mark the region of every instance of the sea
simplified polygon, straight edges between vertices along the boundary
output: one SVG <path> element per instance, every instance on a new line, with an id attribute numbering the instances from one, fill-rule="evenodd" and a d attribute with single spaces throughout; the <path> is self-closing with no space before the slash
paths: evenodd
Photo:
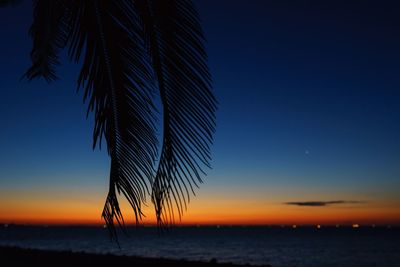
<path id="1" fill-rule="evenodd" d="M 129 255 L 151 257 L 207 261 L 228 262 L 240 264 L 263 265 L 269 265 L 273 267 L 337 267 L 400 267 L 400 227 L 361 227 L 356 228 L 348 227 L 265 227 L 227 226 L 175 227 L 161 232 L 155 227 L 147 227 L 129 228 L 126 235 L 119 233 L 119 244 L 111 240 L 107 230 L 101 227 L 48 227 L 5 225 L 0 228 L 0 246 L 12 246 L 50 250 L 64 250 L 104 254 Z"/>

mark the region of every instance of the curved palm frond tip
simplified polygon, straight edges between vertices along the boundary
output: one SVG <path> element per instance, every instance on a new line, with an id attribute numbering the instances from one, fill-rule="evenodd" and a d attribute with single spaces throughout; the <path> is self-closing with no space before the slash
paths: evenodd
<path id="1" fill-rule="evenodd" d="M 33 40 L 32 65 L 25 74 L 28 79 L 43 77 L 49 82 L 57 78 L 55 68 L 59 63 L 58 54 L 63 48 L 67 48 L 71 59 L 82 64 L 77 86 L 84 89 L 84 98 L 88 103 L 88 114 L 93 111 L 96 119 L 93 134 L 93 148 L 100 145 L 104 136 L 111 161 L 109 191 L 102 216 L 106 223 L 112 237 L 116 237 L 115 223 L 124 224 L 117 196 L 121 193 L 132 206 L 137 223 L 142 219 L 142 206 L 149 193 L 154 204 L 159 225 L 168 225 L 174 222 L 176 210 L 180 219 L 196 186 L 200 183 L 205 169 L 210 167 L 210 147 L 215 129 L 216 100 L 211 89 L 211 79 L 207 64 L 207 55 L 203 44 L 204 38 L 197 14 L 190 0 L 35 0 L 34 5 L 34 21 L 30 30 Z M 163 130 L 161 152 L 158 157 L 158 146 L 154 98 L 157 94 L 161 97 L 163 116 L 162 122 Z"/>

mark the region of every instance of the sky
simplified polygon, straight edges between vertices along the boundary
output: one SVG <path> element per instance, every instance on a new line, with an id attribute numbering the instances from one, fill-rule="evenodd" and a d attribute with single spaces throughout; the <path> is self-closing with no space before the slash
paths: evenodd
<path id="1" fill-rule="evenodd" d="M 207 48 L 214 90 L 219 102 L 215 140 L 212 150 L 212 168 L 190 204 L 180 223 L 190 224 L 400 224 L 400 140 L 400 29 L 399 6 L 369 1 L 300 1 L 290 4 L 286 1 L 261 1 L 198 0 L 194 1 L 199 11 L 207 40 Z M 105 150 L 92 150 L 93 117 L 86 118 L 86 107 L 81 93 L 76 91 L 76 78 L 80 66 L 64 61 L 58 70 L 59 80 L 48 85 L 44 80 L 19 80 L 30 63 L 29 54 L 31 47 L 28 31 L 32 18 L 31 2 L 26 0 L 17 6 L 0 10 L 0 74 L 0 223 L 68 224 L 101 223 L 101 213 L 108 188 L 109 159 Z M 154 223 L 154 212 L 149 200 L 144 223 Z M 133 214 L 124 203 L 125 218 L 133 218 Z"/>

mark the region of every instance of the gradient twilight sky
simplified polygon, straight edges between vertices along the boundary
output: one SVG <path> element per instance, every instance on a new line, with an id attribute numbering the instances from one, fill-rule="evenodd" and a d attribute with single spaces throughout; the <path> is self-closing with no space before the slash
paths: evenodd
<path id="1" fill-rule="evenodd" d="M 183 218 L 182 223 L 272 224 L 333 223 L 400 223 L 400 70 L 400 6 L 391 6 L 382 2 L 354 1 L 361 4 L 342 4 L 337 1 L 302 1 L 289 5 L 287 1 L 260 1 L 196 0 L 208 41 L 207 45 L 216 94 L 220 103 L 217 115 L 217 130 L 213 152 L 213 167 Z M 82 104 L 82 94 L 77 94 L 75 84 L 79 66 L 65 62 L 59 69 L 60 80 L 49 85 L 41 80 L 30 82 L 19 80 L 28 66 L 31 43 L 27 33 L 32 19 L 30 1 L 24 1 L 19 6 L 0 10 L 0 100 L 0 222 L 37 223 L 98 223 L 107 191 L 109 160 L 105 150 L 92 152 L 92 118 L 85 120 L 86 106 Z M 152 222 L 154 213 L 150 204 L 145 222 Z M 321 203 L 305 203 L 316 200 Z M 125 217 L 132 215 L 126 210 Z"/>

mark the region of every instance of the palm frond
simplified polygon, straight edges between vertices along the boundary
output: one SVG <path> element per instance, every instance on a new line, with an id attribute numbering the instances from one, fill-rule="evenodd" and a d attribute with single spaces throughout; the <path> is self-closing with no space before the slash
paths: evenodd
<path id="1" fill-rule="evenodd" d="M 43 77 L 49 82 L 56 79 L 55 68 L 59 63 L 58 56 L 60 49 L 64 48 L 68 39 L 69 27 L 66 4 L 65 0 L 35 0 L 33 2 L 34 8 L 33 23 L 30 30 L 30 34 L 33 39 L 33 47 L 31 54 L 32 65 L 24 75 L 30 80 L 37 77 Z"/>
<path id="2" fill-rule="evenodd" d="M 94 112 L 93 148 L 100 146 L 104 137 L 111 160 L 109 191 L 102 215 L 112 237 L 116 238 L 115 222 L 123 226 L 124 220 L 119 204 L 118 196 L 122 194 L 132 206 L 137 223 L 143 218 L 142 207 L 151 186 L 151 198 L 155 206 L 158 223 L 162 225 L 174 222 L 174 209 L 181 216 L 194 190 L 205 174 L 204 169 L 210 167 L 210 148 L 215 128 L 216 101 L 211 90 L 211 78 L 208 68 L 203 35 L 197 14 L 190 0 L 56 0 L 36 0 L 33 24 L 30 31 L 35 43 L 31 55 L 33 64 L 26 74 L 27 79 L 42 77 L 49 81 L 56 79 L 55 67 L 58 63 L 58 52 L 67 45 L 71 59 L 82 64 L 77 86 L 84 89 L 84 98 L 88 103 L 88 113 Z M 155 86 L 158 86 L 163 108 L 163 137 L 158 169 L 154 169 L 158 145 L 156 134 L 153 98 Z"/>
<path id="3" fill-rule="evenodd" d="M 142 204 L 145 200 L 148 192 L 148 185 L 153 183 L 154 170 L 153 165 L 157 155 L 157 139 L 155 133 L 153 95 L 153 77 L 144 48 L 141 30 L 132 1 L 100 1 L 83 0 L 76 1 L 72 9 L 72 30 L 69 53 L 77 62 L 83 53 L 83 64 L 78 83 L 85 89 L 84 97 L 89 101 L 89 111 L 95 111 L 94 146 L 104 137 L 111 157 L 110 184 L 109 191 L 102 215 L 113 237 L 116 237 L 114 221 L 122 226 L 124 222 L 117 197 L 117 192 L 123 194 L 133 208 L 137 223 L 142 217 Z"/>
<path id="4" fill-rule="evenodd" d="M 159 224 L 168 224 L 174 221 L 174 208 L 175 206 L 180 217 L 185 209 L 191 195 L 205 173 L 204 168 L 210 167 L 210 146 L 215 128 L 215 122 L 216 100 L 211 91 L 211 79 L 207 64 L 207 57 L 203 43 L 204 39 L 197 13 L 190 0 L 159 0 L 151 1 L 140 0 L 135 1 L 143 22 L 148 46 L 157 78 L 163 107 L 163 127 L 164 133 L 160 160 L 152 190 L 152 199 L 154 203 Z"/>

